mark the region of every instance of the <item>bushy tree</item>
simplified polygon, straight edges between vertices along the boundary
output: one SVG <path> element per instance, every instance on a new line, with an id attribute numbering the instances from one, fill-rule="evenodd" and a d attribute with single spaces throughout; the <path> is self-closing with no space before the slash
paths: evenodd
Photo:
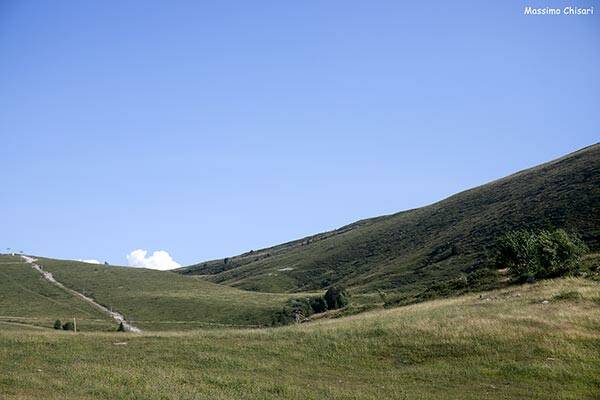
<path id="1" fill-rule="evenodd" d="M 586 246 L 576 235 L 570 235 L 562 229 L 552 231 L 544 230 L 537 232 L 528 231 L 524 230 L 509 232 L 499 240 L 496 262 L 499 267 L 507 267 L 512 275 L 521 280 L 530 280 L 534 278 L 548 278 L 562 276 L 577 270 L 581 257 L 587 250 Z"/>
<path id="2" fill-rule="evenodd" d="M 60 320 L 58 319 L 54 321 L 53 328 L 57 330 L 60 330 L 62 328 L 62 324 Z"/>
<path id="3" fill-rule="evenodd" d="M 125 328 L 123 322 L 120 322 L 118 327 L 117 330 L 119 332 L 125 332 Z"/>
<path id="4" fill-rule="evenodd" d="M 578 269 L 581 258 L 588 250 L 587 246 L 576 235 L 570 235 L 562 229 L 559 229 L 551 232 L 547 231 L 541 231 L 538 235 L 538 256 L 541 267 L 541 277 L 553 277 L 562 276 Z"/>
<path id="5" fill-rule="evenodd" d="M 510 232 L 499 239 L 498 244 L 496 260 L 497 265 L 502 268 L 509 268 L 510 273 L 517 277 L 536 276 L 538 265 L 536 261 L 537 246 L 536 237 L 532 232 L 525 230 L 519 230 Z"/>
<path id="6" fill-rule="evenodd" d="M 335 286 L 328 289 L 325 294 L 324 297 L 329 310 L 341 308 L 347 306 L 349 302 L 349 297 L 346 291 L 343 287 Z"/>

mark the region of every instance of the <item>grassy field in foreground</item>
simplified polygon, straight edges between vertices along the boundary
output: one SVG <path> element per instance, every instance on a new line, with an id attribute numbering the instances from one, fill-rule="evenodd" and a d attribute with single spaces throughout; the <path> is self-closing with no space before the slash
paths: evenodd
<path id="1" fill-rule="evenodd" d="M 38 258 L 38 262 L 46 270 L 52 272 L 55 278 L 70 288 L 92 297 L 98 302 L 122 313 L 137 326 L 144 330 L 177 330 L 227 326 L 248 327 L 269 325 L 275 312 L 281 309 L 290 296 L 286 294 L 274 294 L 250 292 L 208 282 L 196 277 L 186 277 L 176 273 L 136 268 L 99 265 L 72 261 Z"/>
<path id="2" fill-rule="evenodd" d="M 597 399 L 600 392 L 600 283 L 581 279 L 561 279 L 485 293 L 423 303 L 348 317 L 288 327 L 251 330 L 222 329 L 198 331 L 135 334 L 121 333 L 83 333 L 0 330 L 0 392 L 7 399 L 69 398 L 140 399 L 519 399 Z"/>

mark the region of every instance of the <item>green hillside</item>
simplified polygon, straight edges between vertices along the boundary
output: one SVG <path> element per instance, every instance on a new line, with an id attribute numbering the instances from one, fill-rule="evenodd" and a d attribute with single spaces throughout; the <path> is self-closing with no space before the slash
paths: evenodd
<path id="1" fill-rule="evenodd" d="M 274 312 L 280 310 L 289 297 L 288 295 L 249 292 L 204 281 L 195 277 L 186 277 L 169 272 L 123 267 L 100 265 L 71 261 L 38 258 L 37 263 L 67 287 L 93 298 L 99 303 L 121 313 L 138 327 L 144 330 L 175 330 L 230 326 L 248 327 L 270 325 Z M 116 323 L 85 302 L 70 295 L 46 281 L 19 257 L 0 256 L 0 275 L 2 279 L 0 285 L 0 308 L 2 315 L 14 318 L 28 317 L 27 322 L 50 327 L 54 318 L 91 317 L 103 319 L 107 325 L 102 328 L 115 329 Z"/>
<path id="2" fill-rule="evenodd" d="M 65 322 L 76 318 L 79 327 L 84 330 L 100 330 L 115 329 L 115 322 L 91 305 L 55 286 L 42 278 L 38 272 L 32 269 L 30 264 L 26 264 L 21 257 L 2 255 L 0 259 L 0 330 L 12 328 L 21 330 L 31 326 L 41 326 L 50 327 L 57 318 Z"/>
<path id="3" fill-rule="evenodd" d="M 555 399 L 568 400 L 597 399 L 600 377 L 600 283 L 578 279 L 560 279 L 486 293 L 430 302 L 343 318 L 273 329 L 249 330 L 225 329 L 137 334 L 119 333 L 82 333 L 0 330 L 0 396 L 4 399 L 87 399 L 346 399 Z"/>
<path id="4" fill-rule="evenodd" d="M 596 144 L 556 160 L 455 195 L 432 205 L 391 215 L 360 221 L 330 232 L 323 233 L 273 247 L 219 260 L 208 261 L 180 269 L 181 274 L 201 275 L 210 281 L 251 290 L 274 292 L 313 290 L 340 283 L 359 291 L 371 291 L 375 289 L 396 290 L 406 293 L 417 293 L 435 283 L 454 278 L 462 272 L 470 272 L 489 264 L 489 252 L 498 237 L 507 231 L 518 228 L 562 228 L 580 234 L 593 251 L 600 249 L 600 149 L 600 145 Z"/>

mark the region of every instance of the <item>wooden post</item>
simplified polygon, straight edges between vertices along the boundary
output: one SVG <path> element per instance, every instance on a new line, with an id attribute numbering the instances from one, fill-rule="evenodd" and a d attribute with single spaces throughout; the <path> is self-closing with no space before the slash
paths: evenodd
<path id="1" fill-rule="evenodd" d="M 77 328 L 76 319 L 74 316 L 73 320 L 74 324 L 74 331 L 75 333 L 77 332 Z"/>

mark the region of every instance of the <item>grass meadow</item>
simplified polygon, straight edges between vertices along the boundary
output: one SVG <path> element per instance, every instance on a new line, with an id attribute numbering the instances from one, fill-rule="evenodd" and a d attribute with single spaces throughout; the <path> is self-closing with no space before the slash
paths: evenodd
<path id="1" fill-rule="evenodd" d="M 132 333 L 83 332 L 77 333 L 0 325 L 0 393 L 7 399 L 71 398 L 134 399 L 482 399 L 597 399 L 600 392 L 600 283 L 583 279 L 561 279 L 494 291 L 369 312 L 345 318 L 323 320 L 279 328 L 249 329 L 222 329 Z"/>

